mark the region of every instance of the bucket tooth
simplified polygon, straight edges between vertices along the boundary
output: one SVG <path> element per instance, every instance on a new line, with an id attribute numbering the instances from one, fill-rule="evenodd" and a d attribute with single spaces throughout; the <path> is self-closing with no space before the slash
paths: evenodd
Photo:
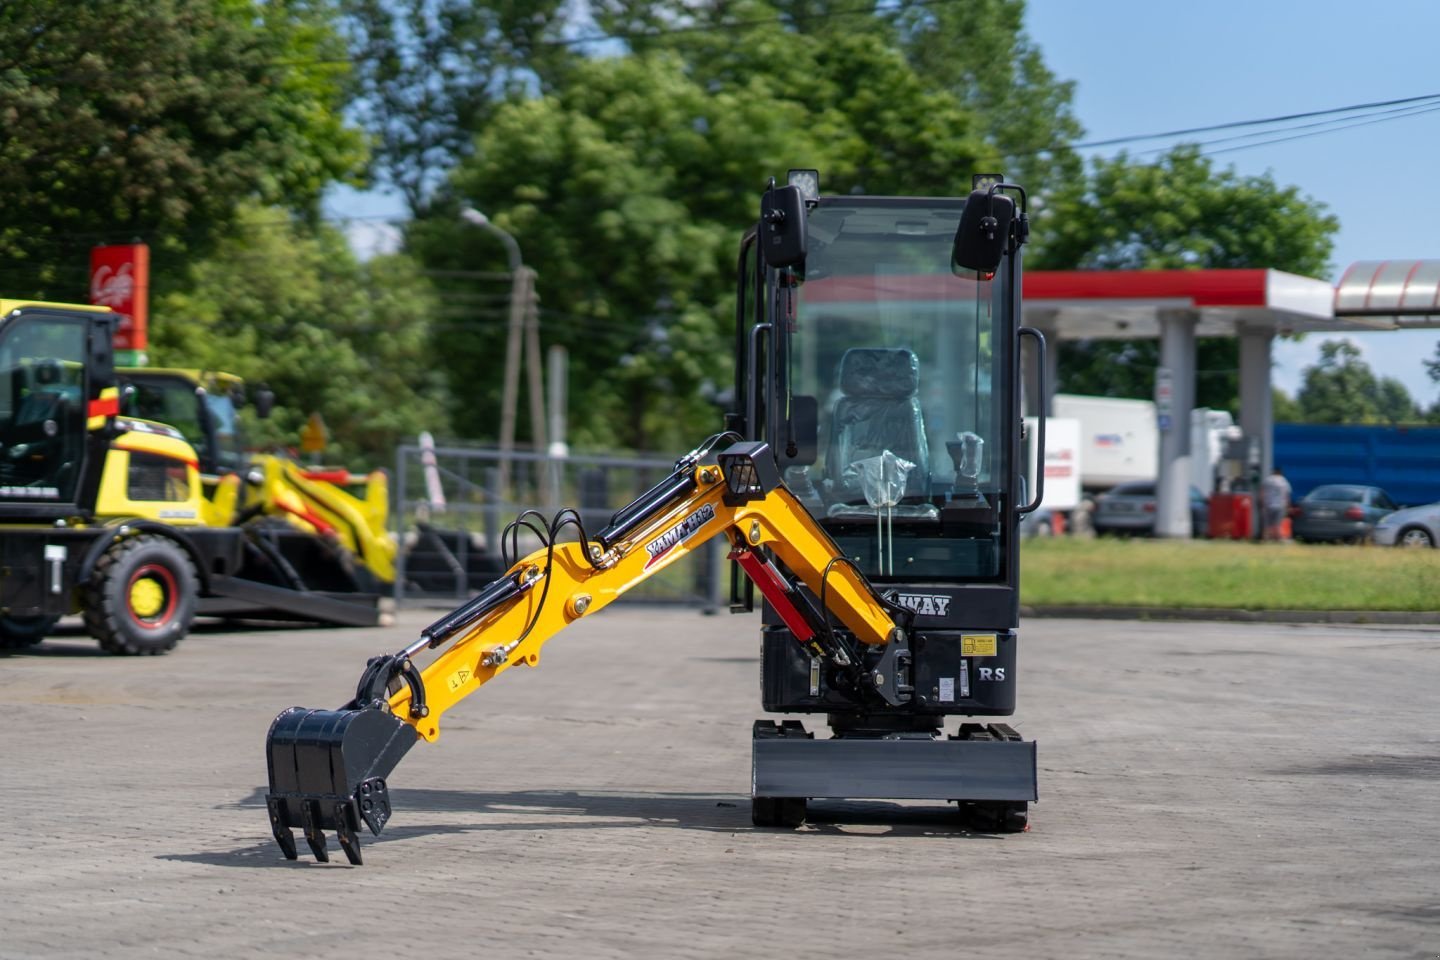
<path id="1" fill-rule="evenodd" d="M 280 801 L 273 797 L 267 797 L 267 806 L 274 837 L 288 861 L 298 859 L 298 853 L 293 834 L 282 818 Z"/>
<path id="2" fill-rule="evenodd" d="M 303 826 L 303 832 L 309 846 L 317 861 L 322 862 L 329 862 L 326 837 L 320 825 L 321 815 L 318 800 L 306 800 L 301 803 Z"/>
<path id="3" fill-rule="evenodd" d="M 336 803 L 334 813 L 338 841 L 350 864 L 358 866 L 363 864 L 359 841 L 354 825 L 350 821 L 354 809 L 343 803 Z"/>

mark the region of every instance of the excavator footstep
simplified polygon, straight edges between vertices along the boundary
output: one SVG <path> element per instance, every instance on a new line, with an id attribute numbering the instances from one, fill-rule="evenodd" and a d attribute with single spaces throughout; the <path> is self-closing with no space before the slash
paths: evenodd
<path id="1" fill-rule="evenodd" d="M 377 836 L 392 815 L 386 777 L 417 739 L 414 729 L 381 708 L 318 710 L 295 707 L 281 713 L 273 722 L 266 742 L 270 790 L 265 798 L 273 835 L 287 860 L 299 858 L 293 831 L 298 826 L 317 861 L 329 862 L 326 831 L 334 831 L 348 861 L 355 866 L 363 863 L 358 832 L 362 823 Z"/>

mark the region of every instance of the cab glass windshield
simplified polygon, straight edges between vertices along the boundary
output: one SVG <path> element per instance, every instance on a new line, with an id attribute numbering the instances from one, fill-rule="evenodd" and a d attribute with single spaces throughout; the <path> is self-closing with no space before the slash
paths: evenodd
<path id="1" fill-rule="evenodd" d="M 997 281 L 951 266 L 951 249 L 963 202 L 835 198 L 822 200 L 808 218 L 809 250 L 795 304 L 794 329 L 785 359 L 793 394 L 815 398 L 819 424 L 816 462 L 787 469 L 787 483 L 870 577 L 910 580 L 964 576 L 980 580 L 1000 577 L 1000 509 L 1009 463 L 1001 424 L 1004 398 L 992 394 L 1007 360 Z"/>

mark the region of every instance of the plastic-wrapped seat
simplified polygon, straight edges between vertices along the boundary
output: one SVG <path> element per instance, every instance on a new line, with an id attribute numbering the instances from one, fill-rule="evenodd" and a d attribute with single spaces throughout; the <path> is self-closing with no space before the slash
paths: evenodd
<path id="1" fill-rule="evenodd" d="M 825 515 L 832 518 L 875 518 L 875 509 L 866 500 L 856 463 L 889 452 L 915 465 L 905 478 L 904 500 L 927 499 L 930 493 L 929 451 L 918 396 L 918 360 L 913 352 L 904 348 L 852 348 L 842 356 L 839 372 L 840 398 L 836 401 L 831 419 L 830 440 L 826 458 L 826 489 L 831 504 Z M 939 510 L 930 503 L 903 502 L 890 509 L 894 518 L 937 519 Z"/>

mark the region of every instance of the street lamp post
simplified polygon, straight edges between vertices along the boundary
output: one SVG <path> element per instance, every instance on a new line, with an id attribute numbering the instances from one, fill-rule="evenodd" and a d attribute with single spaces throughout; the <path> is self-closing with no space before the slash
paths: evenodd
<path id="1" fill-rule="evenodd" d="M 533 316 L 533 271 L 524 265 L 518 243 L 513 236 L 493 223 L 482 212 L 467 206 L 459 212 L 462 220 L 497 236 L 505 246 L 511 278 L 508 327 L 499 442 L 500 454 L 500 472 L 497 495 L 502 501 L 508 497 L 515 428 L 522 335 L 528 342 L 530 356 L 527 361 L 533 438 L 537 450 L 543 451 L 547 448 L 542 376 L 539 355 L 538 328 Z"/>

